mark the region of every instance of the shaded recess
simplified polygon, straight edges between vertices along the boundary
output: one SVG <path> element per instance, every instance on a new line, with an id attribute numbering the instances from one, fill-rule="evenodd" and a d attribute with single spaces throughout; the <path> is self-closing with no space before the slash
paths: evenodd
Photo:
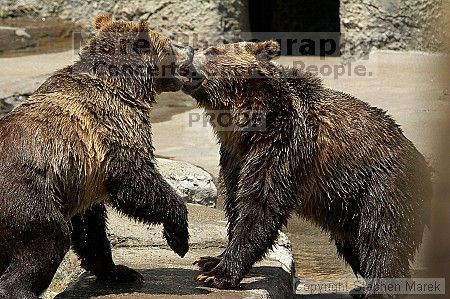
<path id="1" fill-rule="evenodd" d="M 276 39 L 280 37 L 274 32 L 295 33 L 301 37 L 315 40 L 332 39 L 336 40 L 337 45 L 337 49 L 331 56 L 339 55 L 339 41 L 340 23 L 339 6 L 340 4 L 338 0 L 304 0 L 300 1 L 296 0 L 249 0 L 249 16 L 250 28 L 252 32 L 266 32 L 269 37 Z M 320 52 L 316 51 L 316 56 Z M 294 36 L 292 34 L 285 36 Z M 303 53 L 305 56 L 309 53 Z"/>

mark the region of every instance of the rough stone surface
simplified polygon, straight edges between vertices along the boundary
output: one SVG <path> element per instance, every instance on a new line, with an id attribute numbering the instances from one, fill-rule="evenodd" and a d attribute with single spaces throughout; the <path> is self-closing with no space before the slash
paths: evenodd
<path id="1" fill-rule="evenodd" d="M 241 32 L 248 32 L 250 29 L 247 2 L 243 0 L 178 1 L 168 0 L 142 0 L 120 1 L 102 0 L 98 1 L 70 0 L 0 0 L 0 18 L 21 17 L 34 17 L 38 20 L 45 18 L 57 18 L 81 25 L 86 30 L 91 30 L 91 22 L 98 13 L 108 13 L 119 19 L 130 20 L 146 20 L 159 31 L 173 39 L 192 45 L 197 49 L 224 41 L 231 42 L 238 40 Z M 368 53 L 371 48 L 397 50 L 409 50 L 432 51 L 442 50 L 448 25 L 442 19 L 446 6 L 444 0 L 340 0 L 341 31 L 342 35 L 341 50 L 345 58 L 361 56 Z M 27 34 L 32 35 L 27 27 L 14 30 L 0 30 L 0 36 L 8 36 L 10 40 L 18 40 L 5 47 L 15 46 L 23 47 L 37 42 L 33 39 L 27 38 Z M 292 16 L 293 22 L 296 16 Z"/>
<path id="2" fill-rule="evenodd" d="M 268 258 L 257 264 L 252 271 L 244 280 L 240 290 L 230 291 L 225 291 L 202 287 L 194 280 L 199 270 L 191 263 L 201 256 L 220 254 L 226 245 L 226 222 L 222 211 L 188 203 L 190 232 L 191 236 L 190 245 L 191 249 L 185 258 L 181 259 L 169 249 L 162 235 L 160 226 L 145 226 L 131 221 L 109 210 L 109 219 L 110 237 L 113 247 L 113 255 L 116 263 L 125 264 L 136 269 L 143 275 L 145 280 L 143 284 L 127 285 L 114 284 L 110 285 L 96 282 L 94 277 L 87 273 L 83 274 L 63 292 L 55 297 L 60 299 L 99 298 L 193 298 L 197 299 L 210 298 L 234 299 L 245 298 L 285 299 L 293 297 L 293 262 L 290 244 L 285 235 L 281 234 L 280 239 Z M 51 298 L 67 286 L 67 281 L 75 277 L 67 275 L 60 281 L 58 275 L 43 298 Z M 58 273 L 81 273 L 77 262 L 63 262 Z M 65 259 L 70 261 L 73 255 L 69 254 Z"/>
<path id="3" fill-rule="evenodd" d="M 80 261 L 76 255 L 73 251 L 69 251 L 66 255 L 59 267 L 56 273 L 52 282 L 47 291 L 43 294 L 42 299 L 50 299 L 55 297 L 58 293 L 63 292 L 65 288 L 79 277 L 83 272 L 83 270 L 80 266 Z"/>
<path id="4" fill-rule="evenodd" d="M 176 161 L 165 159 L 157 159 L 157 164 L 161 173 L 169 184 L 175 189 L 178 195 L 182 197 L 185 202 L 193 203 L 215 208 L 217 201 L 217 189 L 210 174 L 202 169 L 185 162 Z"/>
<path id="5" fill-rule="evenodd" d="M 246 15 L 246 1 L 240 0 L 229 0 L 223 1 L 217 0 L 203 1 L 144 0 L 116 1 L 104 0 L 96 1 L 74 0 L 20 0 L 16 1 L 8 0 L 0 0 L 0 16 L 7 17 L 21 17 L 25 16 L 46 17 L 57 17 L 61 19 L 74 22 L 87 29 L 91 27 L 92 20 L 97 14 L 104 13 L 112 14 L 115 18 L 127 20 L 146 20 L 160 32 L 174 39 L 189 43 L 201 48 L 208 44 L 220 42 L 225 40 L 232 41 L 241 30 L 245 30 L 247 22 Z"/>
<path id="6" fill-rule="evenodd" d="M 341 0 L 340 12 L 341 18 L 341 31 L 343 35 L 341 46 L 341 50 L 345 58 L 356 57 L 369 53 L 372 48 L 395 50 L 409 50 L 432 51 L 443 50 L 446 28 L 443 21 L 444 9 L 444 2 L 440 0 L 407 0 L 403 1 L 389 0 Z"/>
<path id="7" fill-rule="evenodd" d="M 39 52 L 58 52 L 72 48 L 72 33 L 80 31 L 81 27 L 76 25 L 72 22 L 63 21 L 57 18 L 35 18 L 31 17 L 9 18 L 0 18 L 0 53 L 4 56 L 24 55 L 34 51 Z M 0 12 L 1 15 L 1 7 Z"/>

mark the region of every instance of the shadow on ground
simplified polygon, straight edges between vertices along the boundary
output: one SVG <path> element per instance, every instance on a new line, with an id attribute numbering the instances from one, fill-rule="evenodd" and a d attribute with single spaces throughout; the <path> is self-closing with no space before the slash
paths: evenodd
<path id="1" fill-rule="evenodd" d="M 263 266 L 254 267 L 246 277 L 246 278 L 240 285 L 240 290 L 264 290 L 268 292 L 269 298 L 278 298 L 278 295 L 282 294 L 286 294 L 286 290 L 287 284 L 280 284 L 274 283 L 274 273 L 277 273 L 279 281 L 285 282 L 288 281 L 292 281 L 290 274 L 284 271 L 277 271 L 277 267 Z"/>
<path id="2" fill-rule="evenodd" d="M 313 294 L 309 295 L 297 295 L 296 294 L 295 299 L 353 299 L 351 298 L 353 297 L 348 294 Z"/>
<path id="3" fill-rule="evenodd" d="M 135 293 L 161 295 L 167 294 L 174 295 L 198 295 L 211 293 L 207 289 L 199 287 L 195 280 L 196 275 L 198 275 L 198 271 L 194 270 L 173 268 L 167 269 L 153 269 L 137 270 L 144 276 L 144 283 L 124 284 L 97 282 L 95 276 L 88 273 L 82 274 L 78 280 L 69 288 L 55 297 L 55 299 L 73 299 L 88 298 L 108 295 L 130 293 Z"/>
<path id="4" fill-rule="evenodd" d="M 125 284 L 98 282 L 94 276 L 88 273 L 82 274 L 76 282 L 63 292 L 57 295 L 54 299 L 78 299 L 104 296 L 126 294 L 133 294 L 131 298 L 144 298 L 145 295 L 168 295 L 168 298 L 172 296 L 185 296 L 189 298 L 195 297 L 204 298 L 203 296 L 207 296 L 207 298 L 241 298 L 235 290 L 218 290 L 202 287 L 195 279 L 199 272 L 198 270 L 178 268 L 158 268 L 156 269 L 144 269 L 138 270 L 144 277 L 144 283 Z M 270 296 L 267 298 L 286 298 L 287 294 L 285 283 L 273 284 L 274 273 L 280 276 L 285 275 L 287 277 L 276 277 L 282 281 L 286 281 L 290 278 L 288 273 L 283 271 L 277 271 L 276 267 L 264 266 L 260 266 L 254 268 L 241 285 L 238 290 L 247 294 L 247 291 L 254 292 L 265 292 Z M 206 295 L 211 294 L 211 297 Z"/>

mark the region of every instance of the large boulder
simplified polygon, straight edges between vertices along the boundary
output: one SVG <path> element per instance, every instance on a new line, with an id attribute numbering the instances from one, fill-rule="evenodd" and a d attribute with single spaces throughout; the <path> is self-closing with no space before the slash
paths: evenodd
<path id="1" fill-rule="evenodd" d="M 185 202 L 190 203 L 198 204 L 210 207 L 216 207 L 217 199 L 217 189 L 210 174 L 201 168 L 185 162 L 177 161 L 166 159 L 158 158 L 157 163 L 159 170 L 169 184 L 175 189 L 179 196 L 181 196 Z"/>

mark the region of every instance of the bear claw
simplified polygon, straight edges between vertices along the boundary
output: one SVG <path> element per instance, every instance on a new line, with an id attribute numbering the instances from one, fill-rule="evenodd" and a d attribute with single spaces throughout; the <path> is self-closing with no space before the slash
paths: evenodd
<path id="1" fill-rule="evenodd" d="M 227 279 L 222 278 L 215 274 L 214 274 L 203 273 L 198 275 L 196 280 L 201 283 L 205 286 L 207 287 L 211 287 L 219 289 L 233 289 L 237 288 L 237 285 L 235 285 L 226 280 Z"/>
<path id="2" fill-rule="evenodd" d="M 215 268 L 221 261 L 221 258 L 219 257 L 211 257 L 207 256 L 209 257 L 200 257 L 200 259 L 194 262 L 193 265 L 197 265 L 201 270 L 203 272 L 208 272 Z"/>

